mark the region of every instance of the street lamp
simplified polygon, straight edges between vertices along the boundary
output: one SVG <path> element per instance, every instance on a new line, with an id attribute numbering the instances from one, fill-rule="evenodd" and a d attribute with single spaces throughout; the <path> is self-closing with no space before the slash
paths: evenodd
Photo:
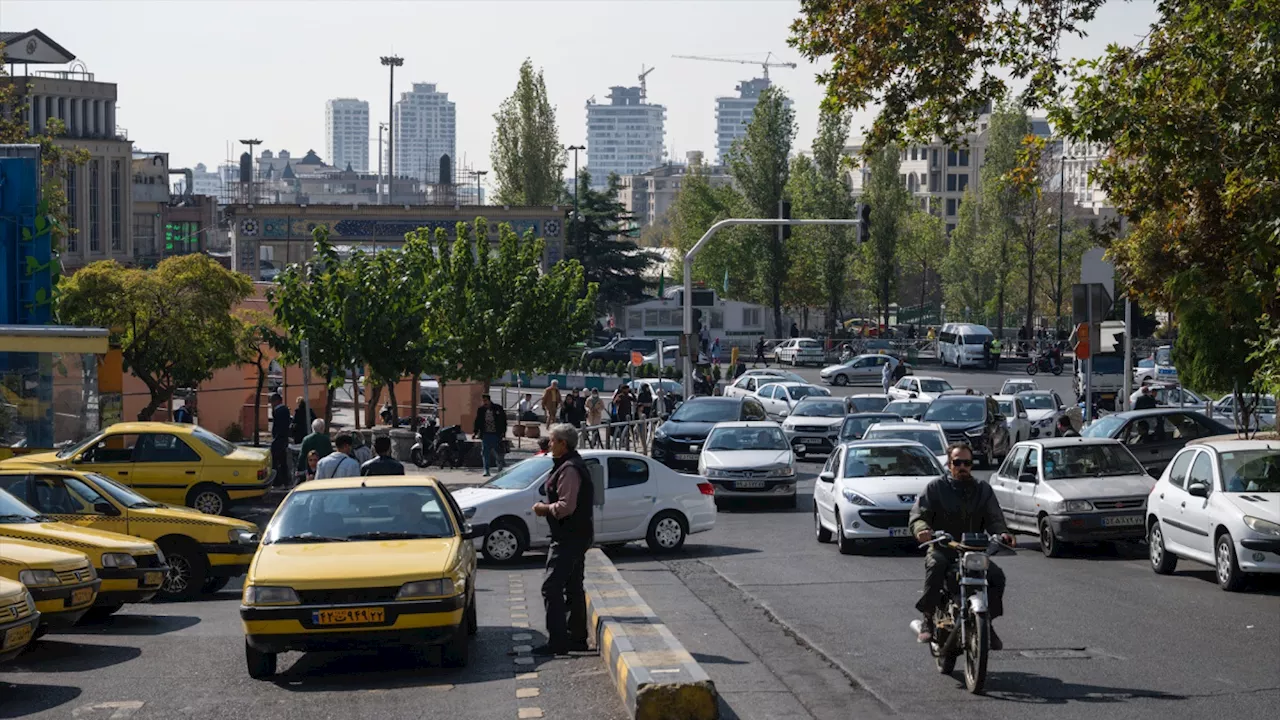
<path id="1" fill-rule="evenodd" d="M 481 183 L 483 176 L 487 175 L 489 171 L 483 170 L 471 170 L 470 173 L 476 180 L 477 193 L 476 198 L 476 205 L 482 205 L 481 194 Z"/>
<path id="2" fill-rule="evenodd" d="M 574 189 L 574 203 L 573 226 L 576 236 L 577 225 L 579 217 L 579 182 L 578 155 L 579 151 L 583 151 L 587 148 L 582 145 L 570 145 L 565 149 L 574 152 L 574 178 L 575 182 Z"/>
<path id="3" fill-rule="evenodd" d="M 388 123 L 380 123 L 378 125 L 378 167 L 376 184 L 377 196 L 377 204 L 382 205 L 382 190 L 381 183 L 383 175 L 383 140 L 382 135 L 384 130 L 388 129 Z"/>
<path id="4" fill-rule="evenodd" d="M 394 202 L 394 160 L 393 155 L 394 115 L 394 69 L 403 65 L 403 60 L 400 56 L 382 56 L 380 60 L 382 65 L 389 67 L 390 75 L 388 110 L 389 108 L 387 151 L 388 183 L 388 204 Z"/>

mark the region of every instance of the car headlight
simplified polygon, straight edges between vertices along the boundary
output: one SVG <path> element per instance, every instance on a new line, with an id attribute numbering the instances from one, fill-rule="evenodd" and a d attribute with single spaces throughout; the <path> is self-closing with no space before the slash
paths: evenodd
<path id="1" fill-rule="evenodd" d="M 873 506 L 876 504 L 869 499 L 849 489 L 843 489 L 843 497 L 849 502 L 855 505 L 864 506 Z"/>
<path id="2" fill-rule="evenodd" d="M 420 598 L 447 597 L 455 595 L 459 592 L 452 579 L 444 578 L 405 583 L 398 592 L 396 598 L 398 600 L 404 600 Z"/>
<path id="3" fill-rule="evenodd" d="M 462 509 L 462 513 L 465 519 L 471 519 L 476 515 L 477 511 L 477 507 L 467 507 Z"/>
<path id="4" fill-rule="evenodd" d="M 663 428 L 659 427 L 655 432 L 654 436 L 655 440 L 665 440 L 668 438 L 668 434 L 664 430 Z"/>
<path id="5" fill-rule="evenodd" d="M 1054 418 L 1046 418 L 1039 420 L 1036 424 L 1041 427 L 1049 427 L 1053 424 Z"/>
<path id="6" fill-rule="evenodd" d="M 963 561 L 964 569 L 968 571 L 986 571 L 989 566 L 989 557 L 983 553 L 973 552 L 968 552 L 963 557 Z"/>
<path id="7" fill-rule="evenodd" d="M 259 537 L 257 533 L 252 531 L 240 528 L 234 528 L 228 531 L 228 541 L 234 544 L 251 545 L 257 545 L 259 542 Z"/>
<path id="8" fill-rule="evenodd" d="M 28 587 L 47 587 L 60 585 L 60 581 L 55 571 L 47 570 L 25 570 L 20 572 L 17 580 Z"/>
<path id="9" fill-rule="evenodd" d="M 299 599 L 294 589 L 289 587 L 263 586 L 249 586 L 244 589 L 243 601 L 245 605 L 276 605 L 299 604 Z"/>
<path id="10" fill-rule="evenodd" d="M 1249 516 L 1244 516 L 1243 521 L 1248 527 L 1256 532 L 1267 535 L 1276 536 L 1280 536 L 1280 524 L 1275 523 L 1267 520 Z"/>
<path id="11" fill-rule="evenodd" d="M 769 472 L 769 477 L 794 477 L 795 473 L 795 469 L 789 466 L 785 467 L 775 468 Z"/>
<path id="12" fill-rule="evenodd" d="M 25 599 L 28 609 L 28 613 L 33 613 L 37 611 L 36 603 L 33 597 L 30 592 L 25 592 Z"/>
<path id="13" fill-rule="evenodd" d="M 728 472 L 724 470 L 716 468 L 707 468 L 705 476 L 709 478 L 719 478 L 728 477 Z"/>
<path id="14" fill-rule="evenodd" d="M 969 429 L 964 431 L 965 435 L 972 438 L 978 438 L 982 436 L 984 432 L 984 427 L 979 427 L 977 428 Z"/>
<path id="15" fill-rule="evenodd" d="M 1068 513 L 1081 512 L 1089 512 L 1094 510 L 1094 506 L 1089 501 L 1079 500 L 1066 500 L 1063 504 L 1063 511 Z"/>
<path id="16" fill-rule="evenodd" d="M 136 560 L 132 555 L 125 553 L 104 553 L 102 556 L 102 566 L 105 568 L 136 568 L 137 564 Z"/>

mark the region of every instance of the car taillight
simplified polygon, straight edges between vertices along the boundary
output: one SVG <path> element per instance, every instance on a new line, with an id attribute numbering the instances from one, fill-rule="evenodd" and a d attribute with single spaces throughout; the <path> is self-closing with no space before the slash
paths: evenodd
<path id="1" fill-rule="evenodd" d="M 259 468 L 257 475 L 258 480 L 262 481 L 266 479 L 268 471 L 266 468 Z"/>
<path id="2" fill-rule="evenodd" d="M 714 495 L 715 490 L 713 484 L 705 482 L 701 482 L 697 484 L 698 488 L 703 495 Z"/>

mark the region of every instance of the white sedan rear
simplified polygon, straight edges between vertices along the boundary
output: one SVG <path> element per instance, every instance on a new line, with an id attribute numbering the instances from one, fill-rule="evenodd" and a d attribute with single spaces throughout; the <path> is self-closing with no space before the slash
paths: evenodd
<path id="1" fill-rule="evenodd" d="M 869 441 L 864 440 L 845 444 L 832 454 L 815 484 L 814 495 L 815 534 L 819 543 L 831 542 L 834 536 L 842 554 L 856 553 L 858 541 L 891 538 L 914 542 L 907 525 L 911 508 L 928 483 L 942 476 L 943 472 L 931 450 L 918 443 L 895 440 Z"/>

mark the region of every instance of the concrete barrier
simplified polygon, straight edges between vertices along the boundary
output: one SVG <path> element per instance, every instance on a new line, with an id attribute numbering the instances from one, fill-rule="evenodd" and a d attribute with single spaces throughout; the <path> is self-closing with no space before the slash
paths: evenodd
<path id="1" fill-rule="evenodd" d="M 628 582 L 624 581 L 608 557 L 600 549 L 592 549 L 586 558 L 585 585 L 590 619 L 595 631 L 600 654 L 631 717 L 641 720 L 716 720 L 719 716 L 718 695 L 711 679 Z"/>

